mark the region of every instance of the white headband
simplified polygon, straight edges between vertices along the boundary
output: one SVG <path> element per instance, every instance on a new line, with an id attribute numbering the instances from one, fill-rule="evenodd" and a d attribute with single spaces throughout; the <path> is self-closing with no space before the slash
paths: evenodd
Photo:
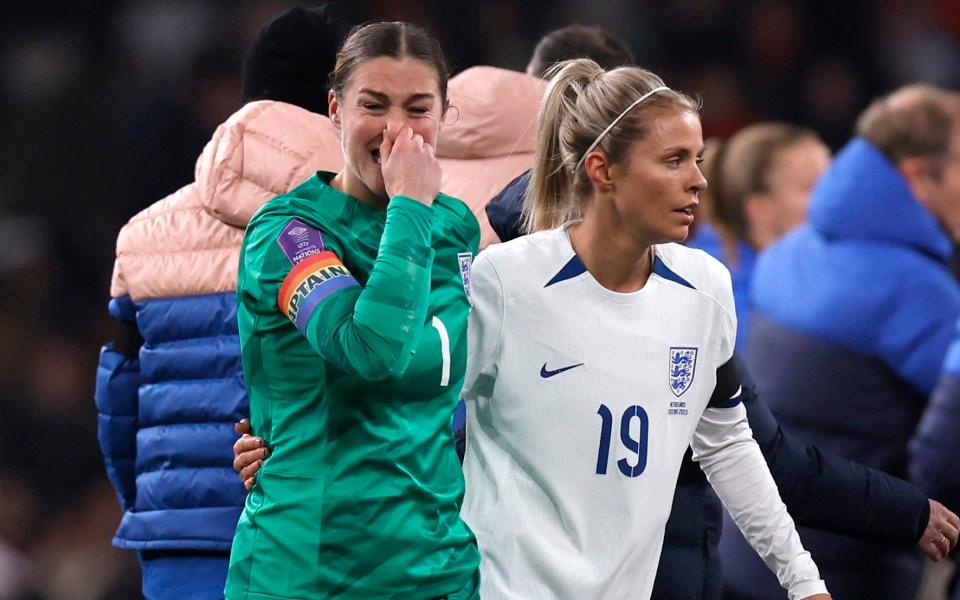
<path id="1" fill-rule="evenodd" d="M 669 91 L 670 87 L 661 86 L 651 90 L 644 94 L 625 109 L 602 131 L 582 155 L 575 167 L 574 172 L 575 174 L 583 164 L 588 154 L 593 151 L 606 135 L 635 107 L 657 93 L 663 91 Z"/>

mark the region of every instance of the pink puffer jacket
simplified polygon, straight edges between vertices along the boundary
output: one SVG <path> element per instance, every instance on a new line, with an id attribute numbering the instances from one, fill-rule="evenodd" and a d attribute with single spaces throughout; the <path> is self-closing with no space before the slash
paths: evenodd
<path id="1" fill-rule="evenodd" d="M 328 118 L 287 103 L 270 101 L 257 101 L 245 105 L 219 127 L 197 161 L 195 181 L 134 216 L 121 230 L 117 243 L 117 254 L 110 295 L 116 298 L 129 294 L 133 301 L 230 291 L 236 288 L 239 253 L 245 226 L 255 211 L 268 200 L 288 191 L 308 178 L 316 170 L 338 171 L 343 165 L 338 133 Z"/>
<path id="2" fill-rule="evenodd" d="M 481 247 L 500 241 L 489 225 L 484 209 L 489 200 L 515 178 L 532 167 L 536 136 L 539 105 L 546 88 L 546 81 L 522 73 L 486 66 L 469 68 L 450 79 L 448 93 L 452 107 L 440 135 L 438 151 L 443 170 L 442 188 L 445 193 L 460 199 L 470 206 L 481 226 Z"/>

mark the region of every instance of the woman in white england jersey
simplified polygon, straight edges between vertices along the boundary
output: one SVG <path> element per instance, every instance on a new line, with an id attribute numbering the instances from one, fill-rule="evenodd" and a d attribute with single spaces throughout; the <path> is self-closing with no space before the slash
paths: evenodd
<path id="1" fill-rule="evenodd" d="M 466 496 L 461 514 L 476 534 L 481 553 L 481 594 L 484 599 L 517 598 L 617 599 L 650 597 L 679 466 L 688 445 L 746 537 L 779 578 L 791 598 L 829 598 L 810 555 L 803 548 L 747 424 L 732 363 L 736 322 L 729 272 L 707 254 L 678 245 L 687 236 L 698 194 L 706 185 L 698 165 L 704 145 L 696 102 L 666 87 L 655 74 L 631 66 L 605 71 L 590 60 L 573 60 L 558 67 L 541 108 L 537 154 L 526 211 L 529 236 L 488 248 L 473 262 L 469 357 L 463 395 L 467 403 Z"/>

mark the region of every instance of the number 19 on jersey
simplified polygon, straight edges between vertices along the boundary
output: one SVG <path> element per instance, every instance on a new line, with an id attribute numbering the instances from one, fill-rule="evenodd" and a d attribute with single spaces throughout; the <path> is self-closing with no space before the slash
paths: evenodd
<path id="1" fill-rule="evenodd" d="M 620 440 L 625 448 L 636 455 L 636 459 L 633 463 L 626 458 L 619 459 L 616 464 L 620 472 L 626 477 L 636 477 L 643 473 L 646 467 L 649 436 L 649 421 L 647 413 L 641 406 L 634 405 L 627 407 L 620 417 Z M 614 416 L 609 408 L 601 403 L 597 413 L 601 418 L 601 426 L 596 471 L 597 475 L 605 475 L 607 471 L 614 420 Z M 638 439 L 634 439 L 631 435 L 631 425 L 634 419 L 639 420 L 640 429 Z"/>

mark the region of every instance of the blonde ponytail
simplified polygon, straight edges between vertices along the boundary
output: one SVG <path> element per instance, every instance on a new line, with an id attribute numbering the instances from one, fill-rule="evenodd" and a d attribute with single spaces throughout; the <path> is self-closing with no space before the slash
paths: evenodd
<path id="1" fill-rule="evenodd" d="M 523 209 L 523 228 L 527 233 L 556 227 L 575 216 L 575 203 L 572 191 L 573 168 L 578 158 L 569 155 L 569 144 L 562 144 L 563 126 L 570 115 L 576 112 L 577 99 L 589 83 L 604 74 L 604 70 L 590 59 L 577 59 L 558 63 L 547 72 L 550 82 L 541 105 L 538 121 L 538 135 L 531 179 Z"/>

